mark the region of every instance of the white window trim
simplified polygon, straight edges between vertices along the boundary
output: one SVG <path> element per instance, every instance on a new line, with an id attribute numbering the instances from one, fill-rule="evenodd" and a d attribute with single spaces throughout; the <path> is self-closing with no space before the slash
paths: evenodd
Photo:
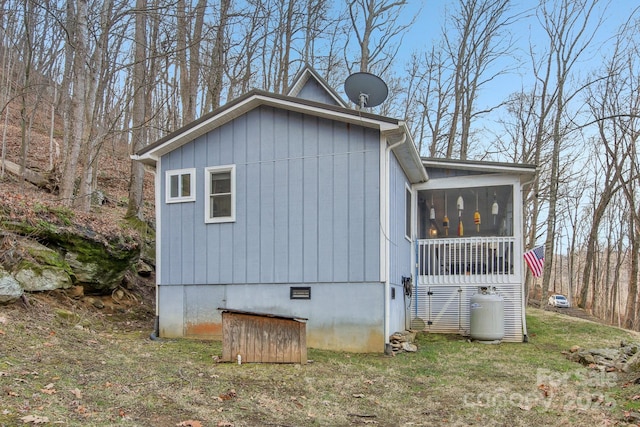
<path id="1" fill-rule="evenodd" d="M 205 182 L 205 199 L 204 203 L 205 215 L 205 223 L 216 223 L 235 222 L 236 218 L 236 192 L 235 165 L 223 165 L 219 166 L 209 167 L 205 168 L 205 174 L 204 178 Z M 210 188 L 211 184 L 210 175 L 212 173 L 221 173 L 224 172 L 230 172 L 230 177 L 231 181 L 230 185 L 231 197 L 231 216 L 211 218 L 210 211 Z"/>
<path id="2" fill-rule="evenodd" d="M 412 243 L 413 225 L 414 218 L 413 205 L 414 207 L 413 198 L 413 192 L 410 186 L 405 183 L 405 187 L 404 198 L 403 203 L 405 207 L 404 213 L 405 213 L 404 220 L 405 218 L 405 231 L 404 229 L 405 239 Z M 408 210 L 407 209 L 407 192 L 410 200 Z M 409 228 L 409 234 L 407 234 L 407 228 Z M 406 217 L 409 215 L 409 218 Z"/>
<path id="3" fill-rule="evenodd" d="M 175 203 L 192 202 L 196 200 L 196 168 L 185 168 L 187 169 L 167 170 L 165 174 L 165 197 L 166 203 Z M 186 175 L 190 175 L 190 196 L 186 197 L 171 197 L 171 177 L 177 175 L 179 176 Z M 179 183 L 181 186 L 181 180 L 179 179 Z"/>

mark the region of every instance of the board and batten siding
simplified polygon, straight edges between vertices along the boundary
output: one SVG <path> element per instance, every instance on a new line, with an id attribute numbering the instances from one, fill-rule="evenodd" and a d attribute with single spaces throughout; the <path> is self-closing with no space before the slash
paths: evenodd
<path id="1" fill-rule="evenodd" d="M 158 301 L 160 335 L 168 337 L 183 336 L 220 337 L 222 325 L 218 307 L 308 318 L 307 341 L 311 347 L 360 351 L 380 351 L 383 346 L 384 294 L 380 270 L 380 135 L 378 131 L 265 106 L 261 106 L 163 156 L 160 162 L 161 185 L 160 194 L 165 194 L 165 171 L 196 168 L 196 201 L 181 203 L 160 203 L 160 227 Z M 234 223 L 205 223 L 205 167 L 235 165 L 236 181 L 236 213 Z M 290 286 L 311 286 L 312 300 L 290 300 Z"/>
<path id="2" fill-rule="evenodd" d="M 261 106 L 163 156 L 161 164 L 161 177 L 168 170 L 196 167 L 196 202 L 161 204 L 161 285 L 221 284 L 379 282 L 379 131 L 269 107 Z M 204 217 L 206 196 L 204 192 L 205 167 L 221 165 L 236 165 L 236 222 L 205 224 Z M 166 182 L 163 178 L 160 194 L 164 194 Z"/>
<path id="3" fill-rule="evenodd" d="M 315 80 L 310 79 L 296 96 L 299 98 L 311 100 L 325 103 L 331 105 L 338 105 L 336 101 L 329 94 L 325 88 L 321 87 L 319 83 Z"/>

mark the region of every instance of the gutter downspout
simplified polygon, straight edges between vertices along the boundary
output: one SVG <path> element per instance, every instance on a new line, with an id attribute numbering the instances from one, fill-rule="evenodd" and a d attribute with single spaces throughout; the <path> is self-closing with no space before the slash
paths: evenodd
<path id="1" fill-rule="evenodd" d="M 522 315 L 523 335 L 523 342 L 528 343 L 528 333 L 526 321 L 526 315 L 525 311 L 526 309 L 526 305 L 525 301 L 526 297 L 523 293 L 522 298 L 522 306 L 521 311 Z M 534 178 L 521 184 L 520 193 L 521 191 L 521 195 L 525 186 L 532 184 L 536 180 L 537 174 L 537 166 L 536 171 Z M 521 277 L 524 277 L 524 266 L 521 261 Z M 522 241 L 523 243 L 521 248 L 521 252 L 524 253 L 524 235 Z M 522 196 L 521 198 L 521 206 L 522 204 Z M 523 212 L 521 212 L 521 216 L 523 216 Z M 524 290 L 524 282 L 523 284 L 523 292 Z"/>
<path id="2" fill-rule="evenodd" d="M 383 235 L 385 239 L 385 255 L 384 259 L 385 265 L 384 299 L 385 309 L 384 329 L 385 345 L 384 353 L 388 355 L 392 354 L 392 348 L 390 342 L 390 293 L 390 243 L 389 237 L 390 221 L 390 200 L 389 196 L 390 182 L 390 176 L 389 172 L 390 166 L 390 152 L 395 148 L 405 143 L 407 138 L 404 130 L 400 140 L 386 147 L 385 152 L 385 202 L 385 229 Z"/>

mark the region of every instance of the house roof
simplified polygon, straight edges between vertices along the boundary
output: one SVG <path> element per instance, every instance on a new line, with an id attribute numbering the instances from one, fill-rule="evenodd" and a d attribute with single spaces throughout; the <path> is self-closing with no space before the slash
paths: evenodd
<path id="1" fill-rule="evenodd" d="M 534 178 L 536 173 L 536 166 L 531 164 L 521 164 L 501 162 L 495 162 L 468 160 L 460 160 L 437 158 L 429 158 L 423 157 L 422 162 L 425 168 L 452 169 L 481 172 L 486 173 L 508 173 L 518 175 L 523 183 Z"/>
<path id="2" fill-rule="evenodd" d="M 137 160 L 148 166 L 154 167 L 160 157 L 205 134 L 260 106 L 268 106 L 379 130 L 392 144 L 396 141 L 405 141 L 392 148 L 411 183 L 423 182 L 427 180 L 427 176 L 406 124 L 402 121 L 383 116 L 343 107 L 290 96 L 280 95 L 259 90 L 252 90 L 246 94 L 186 125 L 138 151 L 131 158 Z"/>
<path id="3" fill-rule="evenodd" d="M 293 80 L 293 83 L 287 94 L 289 96 L 298 97 L 305 86 L 309 84 L 313 81 L 325 91 L 330 98 L 334 101 L 336 105 L 346 108 L 349 106 L 336 91 L 328 84 L 326 80 L 321 77 L 314 68 L 307 64 L 296 74 Z"/>

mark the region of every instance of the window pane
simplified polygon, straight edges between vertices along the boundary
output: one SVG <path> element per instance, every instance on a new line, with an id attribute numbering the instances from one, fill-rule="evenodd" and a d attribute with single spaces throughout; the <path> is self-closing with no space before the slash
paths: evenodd
<path id="1" fill-rule="evenodd" d="M 211 203 L 210 208 L 211 216 L 212 218 L 221 217 L 227 217 L 231 216 L 231 195 L 219 195 L 217 196 L 211 196 L 210 203 Z"/>
<path id="2" fill-rule="evenodd" d="M 183 174 L 182 176 L 181 174 L 182 181 L 181 196 L 184 197 L 189 197 L 191 196 L 190 191 L 190 181 L 191 175 L 189 174 Z"/>
<path id="3" fill-rule="evenodd" d="M 211 173 L 211 194 L 230 193 L 231 189 L 231 176 L 230 172 L 225 172 L 221 173 Z"/>
<path id="4" fill-rule="evenodd" d="M 171 175 L 170 178 L 170 197 L 173 198 L 177 198 L 179 195 L 179 176 L 177 175 Z"/>

